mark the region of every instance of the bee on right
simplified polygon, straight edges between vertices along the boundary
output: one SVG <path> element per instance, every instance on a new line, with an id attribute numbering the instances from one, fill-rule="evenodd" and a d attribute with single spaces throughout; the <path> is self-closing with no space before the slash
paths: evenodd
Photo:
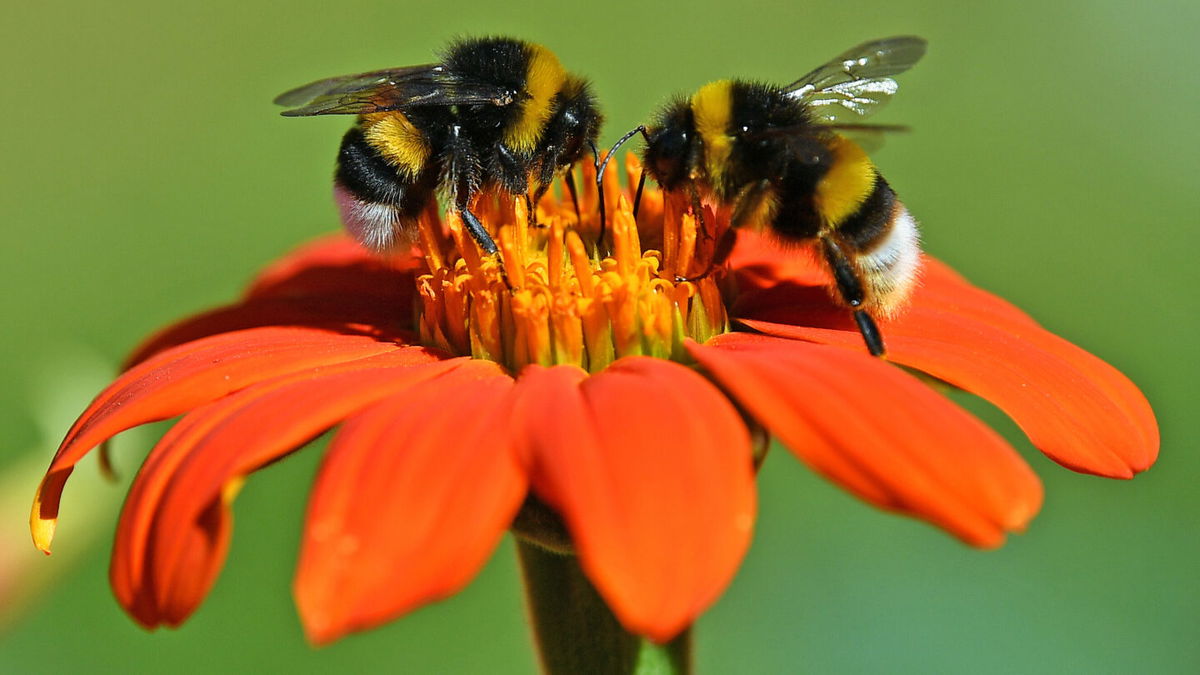
<path id="1" fill-rule="evenodd" d="M 688 194 L 699 219 L 704 199 L 732 209 L 731 226 L 717 243 L 713 265 L 723 264 L 735 242 L 737 227 L 759 222 L 783 242 L 816 243 L 833 279 L 831 294 L 850 309 L 871 355 L 883 356 L 885 344 L 873 316 L 886 316 L 902 306 L 914 284 L 921 259 L 916 222 L 860 146 L 838 132 L 884 131 L 902 128 L 860 123 L 890 100 L 898 88 L 892 77 L 912 67 L 924 54 L 927 42 L 919 37 L 901 36 L 868 42 L 847 51 L 790 84 L 782 87 L 742 80 L 721 80 L 704 85 L 693 96 L 668 104 L 646 128 L 639 127 L 625 137 L 641 132 L 645 136 L 644 169 L 666 191 L 681 190 Z"/>

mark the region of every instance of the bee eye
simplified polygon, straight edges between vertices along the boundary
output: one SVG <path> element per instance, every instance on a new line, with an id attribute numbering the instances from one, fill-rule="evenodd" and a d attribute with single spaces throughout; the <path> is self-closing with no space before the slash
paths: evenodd
<path id="1" fill-rule="evenodd" d="M 680 157 L 685 153 L 689 143 L 689 135 L 687 131 L 681 130 L 662 134 L 655 144 L 658 156 L 666 158 L 676 158 Z"/>
<path id="2" fill-rule="evenodd" d="M 747 125 L 742 125 L 740 129 L 741 133 L 749 133 L 751 128 Z"/>

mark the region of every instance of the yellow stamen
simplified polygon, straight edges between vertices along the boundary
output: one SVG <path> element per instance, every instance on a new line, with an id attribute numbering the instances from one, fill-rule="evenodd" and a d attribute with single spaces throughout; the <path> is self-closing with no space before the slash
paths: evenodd
<path id="1" fill-rule="evenodd" d="M 520 241 L 521 237 L 515 233 L 513 226 L 505 226 L 500 231 L 500 249 L 510 284 L 516 289 L 525 288 L 525 262 Z"/>
<path id="2" fill-rule="evenodd" d="M 467 299 L 462 283 L 456 283 L 456 281 L 442 281 L 442 289 L 445 299 L 443 311 L 448 339 L 456 352 L 461 353 L 469 350 L 470 339 L 467 330 Z"/>
<path id="3" fill-rule="evenodd" d="M 691 214 L 685 214 L 682 218 L 679 230 L 679 237 L 675 263 L 676 267 L 675 276 L 687 278 L 689 269 L 692 263 L 697 237 L 697 221 Z"/>
<path id="4" fill-rule="evenodd" d="M 583 296 L 591 298 L 595 295 L 595 280 L 592 273 L 591 264 L 580 236 L 577 231 L 572 231 L 567 234 L 567 244 L 576 279 L 580 285 Z"/>
<path id="5" fill-rule="evenodd" d="M 722 270 L 710 270 L 712 243 L 728 216 L 706 209 L 704 233 L 687 197 L 667 196 L 647 185 L 636 221 L 629 206 L 641 169 L 635 157 L 624 162 L 630 175 L 624 191 L 615 168 L 605 175 L 609 246 L 596 246 L 600 227 L 593 168 L 583 166 L 578 215 L 566 190 L 551 191 L 536 205 L 537 227 L 532 227 L 524 195 L 481 194 L 471 206 L 499 245 L 498 255 L 484 256 L 466 230 L 460 214 L 451 209 L 443 225 L 433 216 L 421 220 L 420 233 L 427 269 L 417 277 L 420 337 L 426 344 L 454 353 L 497 361 L 516 371 L 529 364 L 574 364 L 598 372 L 619 356 L 645 355 L 686 361 L 683 339 L 705 340 L 729 329 L 719 283 L 724 276 Z"/>
<path id="6" fill-rule="evenodd" d="M 442 244 L 443 238 L 440 229 L 440 222 L 437 217 L 436 210 L 426 209 L 418 221 L 420 241 L 425 258 L 427 267 L 434 273 L 443 270 L 445 266 L 442 254 Z"/>
<path id="7" fill-rule="evenodd" d="M 564 227 L 561 219 L 554 219 L 551 226 L 551 236 L 547 243 L 547 259 L 549 283 L 552 288 L 562 288 L 564 284 L 563 278 L 564 252 Z"/>

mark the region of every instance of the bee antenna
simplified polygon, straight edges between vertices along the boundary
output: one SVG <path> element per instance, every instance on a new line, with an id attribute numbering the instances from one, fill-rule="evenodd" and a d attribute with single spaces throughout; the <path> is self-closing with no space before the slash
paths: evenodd
<path id="1" fill-rule="evenodd" d="M 606 155 L 602 163 L 598 164 L 597 171 L 597 183 L 601 182 L 603 178 L 603 174 L 615 153 L 621 146 L 635 135 L 640 133 L 649 141 L 645 125 L 639 125 L 639 126 L 623 135 L 613 146 Z"/>
<path id="2" fill-rule="evenodd" d="M 597 176 L 598 202 L 599 222 L 599 230 L 596 242 L 596 247 L 598 251 L 602 247 L 606 229 L 606 209 L 603 188 L 603 184 L 601 179 L 603 170 L 598 149 L 594 141 L 589 138 L 588 143 L 593 154 L 594 162 L 594 166 Z"/>
<path id="3" fill-rule="evenodd" d="M 591 144 L 596 163 L 596 177 L 599 199 L 600 223 L 599 235 L 597 239 L 598 245 L 603 241 L 606 231 L 606 211 L 603 188 L 603 177 L 608 165 L 618 149 L 635 135 L 641 133 L 648 143 L 649 139 L 645 125 L 640 125 L 619 138 L 606 154 L 603 161 L 599 161 L 599 154 L 593 142 Z M 639 199 L 641 190 L 639 185 Z"/>

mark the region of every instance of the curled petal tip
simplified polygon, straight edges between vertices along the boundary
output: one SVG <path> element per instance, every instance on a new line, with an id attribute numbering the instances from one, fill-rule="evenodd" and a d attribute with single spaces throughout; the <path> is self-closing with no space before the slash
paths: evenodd
<path id="1" fill-rule="evenodd" d="M 48 517 L 42 513 L 43 509 L 42 494 L 46 484 L 50 479 L 49 475 L 39 486 L 33 502 L 30 515 L 30 530 L 34 545 L 41 551 L 47 555 L 51 555 L 51 544 L 55 533 L 57 522 L 57 513 Z"/>
<path id="2" fill-rule="evenodd" d="M 33 513 L 30 520 L 30 528 L 34 546 L 47 555 L 51 555 L 51 545 L 54 535 L 57 523 L 57 519 L 42 519 L 37 515 L 38 505 L 35 504 Z"/>
<path id="3" fill-rule="evenodd" d="M 53 554 L 50 546 L 52 537 L 53 525 L 49 526 L 50 534 L 43 535 L 37 532 L 34 533 L 34 545 L 47 556 Z"/>

